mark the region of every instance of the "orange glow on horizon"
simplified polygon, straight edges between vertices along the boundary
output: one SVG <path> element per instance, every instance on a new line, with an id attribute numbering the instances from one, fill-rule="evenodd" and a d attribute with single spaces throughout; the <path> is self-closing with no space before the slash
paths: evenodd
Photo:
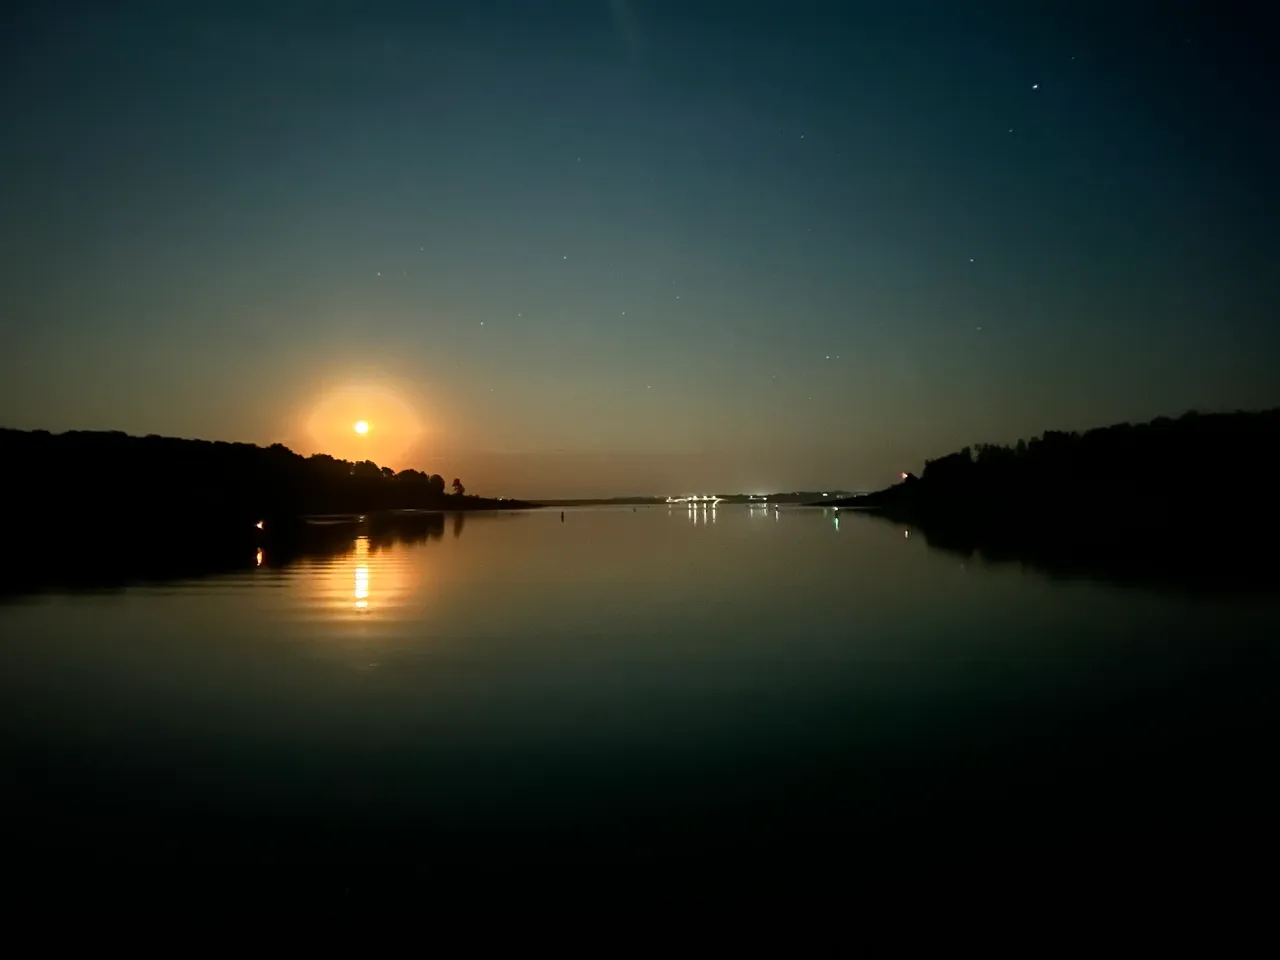
<path id="1" fill-rule="evenodd" d="M 352 461 L 372 460 L 380 465 L 400 469 L 410 465 L 404 459 L 416 449 L 426 432 L 424 422 L 418 411 L 421 405 L 407 388 L 397 388 L 385 383 L 351 382 L 327 391 L 313 403 L 305 418 L 307 449 L 297 451 L 304 454 L 321 453 Z"/>

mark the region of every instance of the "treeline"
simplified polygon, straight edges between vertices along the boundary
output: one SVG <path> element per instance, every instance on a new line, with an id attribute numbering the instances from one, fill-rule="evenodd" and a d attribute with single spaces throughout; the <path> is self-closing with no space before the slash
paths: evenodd
<path id="1" fill-rule="evenodd" d="M 1188 413 L 1176 419 L 1162 417 L 1143 424 L 1120 424 L 1079 433 L 1055 431 L 1012 445 L 978 445 L 926 462 L 922 474 L 861 501 L 864 505 L 905 506 L 921 512 L 1012 517 L 1117 513 L 1159 521 L 1186 515 L 1186 511 L 1211 507 L 1220 515 L 1230 509 L 1247 509 L 1253 514 L 1275 512 L 1275 456 L 1280 449 L 1280 410 L 1218 414 Z"/>
<path id="2" fill-rule="evenodd" d="M 1280 409 L 1256 413 L 1195 414 L 1071 433 L 1052 431 L 1013 446 L 981 445 L 926 462 L 923 472 L 881 492 L 839 504 L 871 508 L 888 519 L 917 527 L 929 544 L 968 558 L 976 554 L 986 562 L 1020 562 L 1059 576 L 1081 576 L 1188 591 L 1222 593 L 1273 591 L 1280 565 L 1280 518 L 1274 472 L 1280 440 Z"/>
<path id="3" fill-rule="evenodd" d="M 204 518 L 212 522 L 292 518 L 300 515 L 364 512 L 394 509 L 464 509 L 492 505 L 496 502 L 465 496 L 460 481 L 453 481 L 454 494 L 447 493 L 444 477 L 413 470 L 394 471 L 370 461 L 351 462 L 320 454 L 304 457 L 279 444 L 263 447 L 242 443 L 214 442 L 153 436 L 137 437 L 118 432 L 32 432 L 0 429 L 0 458 L 5 506 L 9 513 L 50 523 L 60 516 L 74 516 L 78 523 L 91 524 L 95 516 L 129 513 L 145 517 L 181 517 L 185 526 Z"/>

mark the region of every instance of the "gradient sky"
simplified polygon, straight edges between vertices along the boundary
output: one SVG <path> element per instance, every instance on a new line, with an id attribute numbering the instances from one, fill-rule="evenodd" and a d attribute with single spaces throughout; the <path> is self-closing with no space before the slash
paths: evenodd
<path id="1" fill-rule="evenodd" d="M 1262 25 L 1240 11 L 1188 13 L 1168 4 L 623 0 L 141 3 L 94 1 L 6 6 L 0 44 L 0 425 L 57 430 L 84 428 L 274 443 L 462 476 L 471 492 L 532 496 L 879 487 L 929 457 L 969 444 L 1186 411 L 1280 406 L 1280 263 L 1275 59 Z M 365 415 L 366 396 L 383 411 L 361 448 L 344 426 Z"/>

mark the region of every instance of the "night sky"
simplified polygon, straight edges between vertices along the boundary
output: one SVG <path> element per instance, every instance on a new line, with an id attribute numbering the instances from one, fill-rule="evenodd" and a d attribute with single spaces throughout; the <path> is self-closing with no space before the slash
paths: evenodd
<path id="1" fill-rule="evenodd" d="M 962 445 L 1153 416 L 1280 405 L 1280 201 L 1276 58 L 1262 24 L 1240 11 L 1186 12 L 1176 4 L 596 0 L 430 3 L 93 3 L 6 4 L 0 66 L 0 425 L 58 430 L 81 428 L 274 443 L 462 476 L 471 492 L 528 497 L 875 487 Z"/>

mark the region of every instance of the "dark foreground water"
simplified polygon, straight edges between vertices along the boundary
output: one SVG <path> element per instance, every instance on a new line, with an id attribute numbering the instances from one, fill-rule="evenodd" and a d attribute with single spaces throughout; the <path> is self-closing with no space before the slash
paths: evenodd
<path id="1" fill-rule="evenodd" d="M 404 533 L 356 525 L 335 530 L 322 548 L 278 564 L 270 549 L 235 572 L 120 588 L 22 593 L 0 600 L 0 750 L 6 850 L 11 857 L 339 860 L 681 859 L 723 863 L 734 857 L 855 855 L 871 843 L 1055 843 L 1106 837 L 1258 844 L 1271 823 L 1280 608 L 1273 590 L 1234 596 L 1056 580 L 1014 563 L 997 566 L 930 548 L 918 533 L 874 518 L 796 508 L 777 511 L 731 506 L 712 511 L 640 507 L 435 518 Z"/>

